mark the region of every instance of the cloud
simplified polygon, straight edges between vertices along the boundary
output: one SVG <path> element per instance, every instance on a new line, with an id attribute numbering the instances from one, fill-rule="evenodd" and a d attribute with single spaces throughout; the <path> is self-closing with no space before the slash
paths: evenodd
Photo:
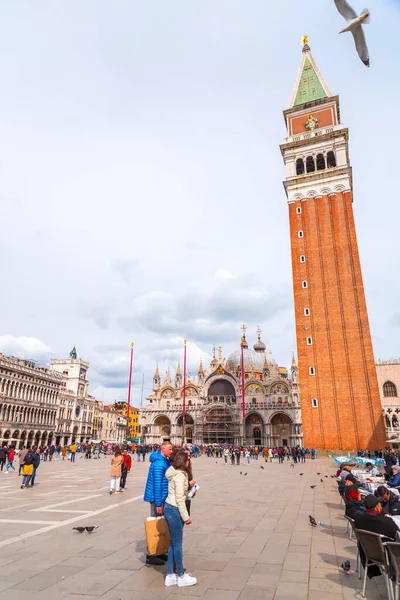
<path id="1" fill-rule="evenodd" d="M 232 273 L 228 270 L 223 268 L 219 268 L 215 273 L 215 278 L 224 279 L 234 279 L 234 277 Z"/>
<path id="2" fill-rule="evenodd" d="M 0 338 L 0 351 L 4 354 L 26 359 L 31 359 L 40 362 L 49 362 L 52 353 L 50 347 L 42 341 L 34 337 L 30 337 L 7 335 L 2 335 Z"/>

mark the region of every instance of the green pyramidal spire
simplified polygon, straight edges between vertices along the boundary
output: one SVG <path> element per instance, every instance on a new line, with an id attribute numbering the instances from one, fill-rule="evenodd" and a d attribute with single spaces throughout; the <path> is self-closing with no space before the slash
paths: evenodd
<path id="1" fill-rule="evenodd" d="M 299 85 L 297 91 L 294 106 L 315 100 L 321 99 L 327 97 L 327 95 L 311 63 L 309 59 L 306 58 L 303 69 Z"/>
<path id="2" fill-rule="evenodd" d="M 307 38 L 305 37 L 306 42 L 303 46 L 303 50 L 302 59 L 296 81 L 292 98 L 291 107 L 295 106 L 332 96 L 313 58 L 307 42 Z"/>

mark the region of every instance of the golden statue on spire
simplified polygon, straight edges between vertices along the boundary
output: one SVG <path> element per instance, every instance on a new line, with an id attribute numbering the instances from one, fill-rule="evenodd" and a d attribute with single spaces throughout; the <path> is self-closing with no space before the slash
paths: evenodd
<path id="1" fill-rule="evenodd" d="M 309 45 L 308 44 L 308 35 L 306 34 L 301 38 L 301 42 L 303 46 Z"/>

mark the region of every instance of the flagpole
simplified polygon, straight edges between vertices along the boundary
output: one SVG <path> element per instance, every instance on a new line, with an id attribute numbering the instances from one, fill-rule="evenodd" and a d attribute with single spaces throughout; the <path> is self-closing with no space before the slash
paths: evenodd
<path id="1" fill-rule="evenodd" d="M 183 405 L 182 418 L 182 422 L 183 432 L 182 439 L 185 440 L 185 432 L 186 410 L 186 346 L 187 342 L 188 341 L 184 340 L 184 363 L 183 368 L 184 372 L 183 385 Z"/>
<path id="2" fill-rule="evenodd" d="M 131 436 L 130 427 L 130 404 L 131 396 L 132 374 L 133 359 L 134 349 L 134 343 L 131 343 L 130 360 L 129 380 L 127 406 L 127 414 L 128 436 L 130 441 Z"/>

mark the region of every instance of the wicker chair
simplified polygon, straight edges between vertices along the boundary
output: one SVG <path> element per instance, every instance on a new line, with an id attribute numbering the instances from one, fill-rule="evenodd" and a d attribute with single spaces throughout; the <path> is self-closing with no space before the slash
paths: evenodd
<path id="1" fill-rule="evenodd" d="M 400 588 L 400 543 L 392 542 L 386 542 L 384 545 L 387 551 L 388 557 L 388 561 L 393 570 L 394 580 L 392 579 L 394 586 L 394 600 L 399 600 L 400 594 L 399 592 Z"/>
<path id="2" fill-rule="evenodd" d="M 392 589 L 388 573 L 388 562 L 387 555 L 384 548 L 381 535 L 367 531 L 355 528 L 354 532 L 358 541 L 360 544 L 365 556 L 365 562 L 362 591 L 361 594 L 365 599 L 365 595 L 367 580 L 367 574 L 369 566 L 377 565 L 384 576 L 387 588 L 388 599 L 392 600 Z"/>

